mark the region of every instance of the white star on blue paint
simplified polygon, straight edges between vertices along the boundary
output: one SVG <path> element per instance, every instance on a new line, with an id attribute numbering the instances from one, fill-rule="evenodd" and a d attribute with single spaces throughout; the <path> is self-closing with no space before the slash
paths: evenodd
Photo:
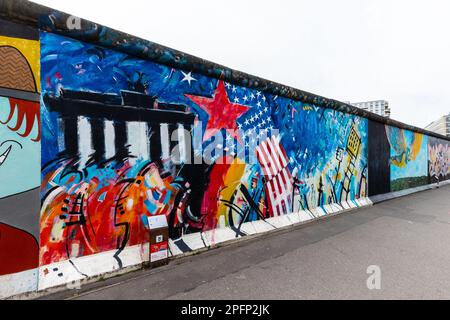
<path id="1" fill-rule="evenodd" d="M 187 74 L 182 71 L 181 72 L 184 76 L 184 77 L 181 82 L 187 81 L 189 84 L 190 87 L 192 81 L 196 81 L 198 80 L 193 77 L 192 76 L 192 72 L 187 73 Z"/>

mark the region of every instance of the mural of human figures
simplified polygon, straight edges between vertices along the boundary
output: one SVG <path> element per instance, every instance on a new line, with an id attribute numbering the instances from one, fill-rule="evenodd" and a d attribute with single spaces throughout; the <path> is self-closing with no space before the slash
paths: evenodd
<path id="1" fill-rule="evenodd" d="M 38 219 L 40 203 L 39 198 L 40 174 L 40 105 L 39 78 L 39 55 L 40 47 L 36 30 L 14 25 L 15 36 L 1 35 L 0 40 L 0 276 L 14 274 L 37 268 L 39 251 L 38 241 L 39 235 Z M 18 38 L 16 34 L 21 34 L 25 38 Z M 12 24 L 7 22 L 10 29 Z"/>

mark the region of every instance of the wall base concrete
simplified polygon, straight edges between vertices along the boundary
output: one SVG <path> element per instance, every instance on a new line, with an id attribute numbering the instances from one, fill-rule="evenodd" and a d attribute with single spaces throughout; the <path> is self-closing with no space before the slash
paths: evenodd
<path id="1" fill-rule="evenodd" d="M 39 271 L 36 267 L 36 269 L 28 270 L 23 272 L 1 276 L 0 277 L 0 300 L 10 297 L 15 296 L 29 292 L 38 291 L 38 275 Z"/>
<path id="2" fill-rule="evenodd" d="M 149 261 L 149 243 L 125 248 L 118 256 L 116 250 L 109 251 L 73 259 L 63 261 L 49 265 L 43 266 L 39 268 L 39 275 L 38 292 L 55 286 L 65 285 L 76 286 L 78 282 L 82 280 L 118 270 L 131 266 L 138 265 Z"/>
<path id="3" fill-rule="evenodd" d="M 6 276 L 0 277 L 0 300 L 10 298 L 18 299 L 27 298 L 34 298 L 41 295 L 69 289 L 76 289 L 81 285 L 101 280 L 102 279 L 115 276 L 142 268 L 145 264 L 149 262 L 149 242 L 144 244 L 128 247 L 123 250 L 119 256 L 120 262 L 115 257 L 118 251 L 114 250 L 101 253 L 63 261 L 40 267 L 40 268 Z"/>

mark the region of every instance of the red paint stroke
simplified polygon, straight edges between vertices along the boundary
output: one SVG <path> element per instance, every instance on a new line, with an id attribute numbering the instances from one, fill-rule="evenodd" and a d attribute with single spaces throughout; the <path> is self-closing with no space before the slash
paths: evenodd
<path id="1" fill-rule="evenodd" d="M 13 98 L 9 98 L 10 106 L 10 110 L 8 118 L 5 122 L 0 121 L 0 123 L 7 125 L 12 119 L 15 112 L 17 113 L 17 120 L 15 126 L 8 125 L 9 129 L 15 132 L 20 136 L 25 138 L 29 136 L 35 124 L 35 121 L 37 121 L 37 129 L 38 133 L 36 138 L 31 140 L 37 142 L 41 140 L 40 127 L 40 106 L 39 102 L 36 102 L 18 99 Z M 21 133 L 17 132 L 22 126 L 24 119 L 26 125 L 25 132 Z"/>
<path id="2" fill-rule="evenodd" d="M 30 234 L 26 232 L 4 224 L 0 224 L 0 276 L 3 275 L 18 273 L 24 271 L 37 268 L 39 263 L 39 247 L 35 238 Z"/>
<path id="3" fill-rule="evenodd" d="M 206 231 L 215 229 L 217 225 L 217 214 L 220 201 L 219 200 L 220 191 L 225 187 L 224 181 L 233 160 L 233 159 L 229 157 L 225 157 L 219 163 L 214 165 L 210 175 L 210 181 L 207 189 L 204 195 L 202 202 L 202 210 L 201 215 L 203 216 L 202 220 L 204 224 L 203 231 Z"/>

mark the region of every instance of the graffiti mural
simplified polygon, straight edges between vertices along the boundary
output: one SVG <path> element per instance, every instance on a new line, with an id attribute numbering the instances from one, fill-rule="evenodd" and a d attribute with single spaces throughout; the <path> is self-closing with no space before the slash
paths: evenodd
<path id="1" fill-rule="evenodd" d="M 149 259 L 149 216 L 166 216 L 169 228 L 169 251 L 174 255 L 212 246 L 231 239 L 284 227 L 372 203 L 368 197 L 384 194 L 450 178 L 450 142 L 388 125 L 397 122 L 371 117 L 347 105 L 272 83 L 177 54 L 152 46 L 99 26 L 89 31 L 88 43 L 51 32 L 51 26 L 40 31 L 0 19 L 0 298 L 24 292 L 48 288 L 138 265 Z M 43 16 L 40 26 L 59 20 L 56 14 L 48 22 Z M 84 31 L 75 30 L 79 37 Z"/>
<path id="2" fill-rule="evenodd" d="M 125 248 L 148 241 L 147 216 L 165 215 L 169 223 L 171 237 L 182 251 L 191 250 L 183 240 L 183 235 L 229 227 L 239 236 L 246 235 L 241 228 L 244 223 L 275 217 L 328 204 L 353 201 L 367 196 L 368 185 L 367 166 L 367 121 L 358 117 L 299 103 L 196 74 L 133 58 L 124 54 L 41 31 L 43 105 L 42 110 L 42 155 L 40 264 L 44 265 L 115 249 L 117 264 L 122 265 L 121 255 Z"/>
<path id="3" fill-rule="evenodd" d="M 391 187 L 391 191 L 397 191 L 418 186 L 428 184 L 428 154 L 427 150 L 428 142 L 428 137 L 425 135 L 389 126 L 385 126 L 386 133 L 390 146 Z"/>
<path id="4" fill-rule="evenodd" d="M 82 256 L 109 250 L 118 249 L 118 256 L 126 245 L 132 245 L 148 241 L 148 233 L 145 228 L 146 216 L 164 214 L 173 219 L 173 225 L 178 226 L 175 214 L 177 209 L 183 207 L 183 200 L 188 190 L 188 181 L 182 178 L 176 179 L 172 172 L 184 172 L 182 167 L 166 163 L 171 160 L 164 157 L 162 150 L 160 133 L 184 125 L 191 126 L 194 119 L 192 113 L 164 110 L 161 104 L 158 110 L 135 110 L 130 106 L 109 104 L 107 100 L 99 103 L 104 97 L 91 94 L 84 96 L 65 92 L 57 98 L 46 95 L 44 101 L 49 110 L 57 113 L 62 120 L 64 147 L 55 160 L 48 162 L 42 171 L 42 186 L 41 191 L 44 201 L 41 214 L 41 263 L 46 264 L 68 258 Z M 174 123 L 162 123 L 157 119 L 164 119 Z M 168 133 L 164 142 L 170 145 Z M 141 94 L 136 98 L 144 98 Z"/>
<path id="5" fill-rule="evenodd" d="M 37 268 L 39 251 L 38 242 L 39 233 L 37 224 L 39 215 L 40 155 L 40 90 L 38 81 L 39 77 L 39 44 L 37 31 L 8 22 L 0 21 L 2 33 L 0 37 L 0 277 L 31 271 L 20 278 L 23 283 L 10 285 L 6 283 L 0 284 L 0 297 L 9 294 L 32 289 L 37 286 L 37 279 L 32 270 Z M 14 33 L 9 35 L 8 30 Z M 30 287 L 25 287 L 27 282 Z"/>
<path id="6" fill-rule="evenodd" d="M 293 210 L 305 210 L 330 204 L 356 200 L 367 196 L 368 190 L 368 151 L 367 140 L 368 120 L 327 109 L 326 109 L 278 97 L 277 99 L 273 99 L 273 116 L 276 127 L 282 132 L 282 144 L 286 150 L 287 156 L 295 183 L 293 193 L 295 200 L 293 204 Z"/>
<path id="7" fill-rule="evenodd" d="M 254 129 L 268 130 L 272 123 L 269 108 L 261 93 L 198 75 L 131 58 L 125 55 L 51 34 L 41 32 L 43 88 L 42 129 L 43 146 L 42 150 L 41 219 L 41 244 L 40 261 L 42 265 L 110 250 L 116 250 L 116 260 L 121 265 L 121 253 L 125 247 L 148 241 L 147 216 L 165 214 L 169 222 L 171 239 L 180 240 L 184 234 L 212 230 L 219 227 L 232 226 L 237 229 L 243 222 L 266 218 L 281 213 L 281 204 L 275 191 L 265 180 L 259 161 L 251 164 L 246 160 L 245 154 L 254 142 L 238 131 L 247 123 L 254 122 Z M 272 192 L 271 202 L 264 196 L 268 189 Z M 238 155 L 237 144 L 244 150 L 242 158 Z M 267 143 L 279 144 L 268 136 Z M 211 142 L 223 140 L 211 148 Z M 201 130 L 199 135 L 194 133 L 195 128 Z M 284 198 L 291 196 L 289 191 Z"/>
<path id="8" fill-rule="evenodd" d="M 434 183 L 438 181 L 441 181 L 450 179 L 450 142 L 446 141 L 435 138 L 429 138 L 428 151 L 429 171 L 430 183 Z"/>

